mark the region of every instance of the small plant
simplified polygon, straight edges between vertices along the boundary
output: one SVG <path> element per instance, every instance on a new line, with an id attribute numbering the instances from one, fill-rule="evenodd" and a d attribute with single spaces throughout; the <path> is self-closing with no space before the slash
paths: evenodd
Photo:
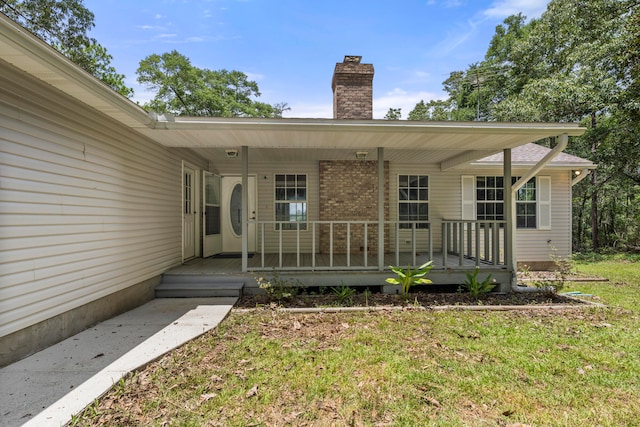
<path id="1" fill-rule="evenodd" d="M 365 306 L 369 307 L 369 298 L 372 294 L 371 290 L 367 287 L 363 293 L 365 300 Z"/>
<path id="2" fill-rule="evenodd" d="M 397 274 L 398 278 L 387 278 L 385 282 L 395 285 L 400 285 L 402 289 L 402 294 L 407 295 L 411 287 L 418 284 L 430 284 L 432 281 L 423 277 L 433 268 L 432 261 L 429 261 L 413 270 L 408 266 L 406 270 L 399 267 L 390 266 L 390 269 Z"/>
<path id="3" fill-rule="evenodd" d="M 261 289 L 263 289 L 267 295 L 270 301 L 275 301 L 279 302 L 293 297 L 298 294 L 301 285 L 299 281 L 296 281 L 292 283 L 285 279 L 281 279 L 276 273 L 272 279 L 266 279 L 263 277 L 259 277 L 255 279 Z"/>
<path id="4" fill-rule="evenodd" d="M 353 296 L 355 295 L 356 291 L 355 289 L 345 285 L 342 282 L 342 285 L 338 287 L 332 287 L 331 289 L 333 293 L 336 297 L 341 305 L 351 304 L 353 300 Z"/>
<path id="5" fill-rule="evenodd" d="M 573 261 L 571 257 L 572 256 L 564 257 L 557 255 L 557 250 L 554 246 L 550 245 L 549 246 L 551 252 L 549 256 L 554 264 L 554 278 L 546 281 L 538 281 L 534 282 L 535 287 L 543 288 L 550 294 L 556 294 L 562 290 L 569 277 L 573 270 Z"/>
<path id="6" fill-rule="evenodd" d="M 492 279 L 492 275 L 490 273 L 484 280 L 480 281 L 477 277 L 480 269 L 476 266 L 473 273 L 466 273 L 467 278 L 466 280 L 459 290 L 464 290 L 468 291 L 473 298 L 478 299 L 482 295 L 491 291 L 496 285 L 495 280 Z"/>

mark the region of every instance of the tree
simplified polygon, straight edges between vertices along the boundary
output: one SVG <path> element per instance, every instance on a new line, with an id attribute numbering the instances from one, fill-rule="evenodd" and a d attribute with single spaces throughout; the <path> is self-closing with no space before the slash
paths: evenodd
<path id="1" fill-rule="evenodd" d="M 124 75 L 118 74 L 111 64 L 112 57 L 95 39 L 88 37 L 88 33 L 94 26 L 94 14 L 85 7 L 82 0 L 4 0 L 0 5 L 0 11 L 51 45 L 74 62 L 124 96 L 133 96 L 133 90 L 124 84 Z"/>
<path id="2" fill-rule="evenodd" d="M 449 101 L 437 100 L 430 100 L 427 104 L 422 99 L 408 115 L 408 120 L 429 121 L 445 121 L 450 120 L 451 109 Z"/>
<path id="3" fill-rule="evenodd" d="M 640 127 L 640 1 L 633 0 L 551 0 L 542 16 L 529 22 L 520 14 L 511 16 L 498 25 L 483 60 L 470 66 L 465 70 L 452 72 L 443 85 L 448 95 L 448 120 L 468 120 L 474 117 L 481 120 L 540 122 L 580 122 L 589 129 L 582 137 L 572 139 L 567 151 L 598 164 L 598 170 L 574 187 L 574 250 L 585 250 L 612 247 L 640 248 Z M 433 108 L 420 102 L 408 116 L 426 120 L 431 117 Z"/>
<path id="4" fill-rule="evenodd" d="M 386 120 L 400 120 L 401 118 L 401 108 L 389 108 L 389 109 L 384 118 Z"/>
<path id="5" fill-rule="evenodd" d="M 156 92 L 155 97 L 144 107 L 157 112 L 169 112 L 179 115 L 229 117 L 281 117 L 283 112 L 289 109 L 286 103 L 272 105 L 255 101 L 260 95 L 257 83 L 248 79 L 247 75 L 239 71 L 201 69 L 193 66 L 187 57 L 174 50 L 161 55 L 153 54 L 141 60 L 137 71 L 138 81 Z"/>

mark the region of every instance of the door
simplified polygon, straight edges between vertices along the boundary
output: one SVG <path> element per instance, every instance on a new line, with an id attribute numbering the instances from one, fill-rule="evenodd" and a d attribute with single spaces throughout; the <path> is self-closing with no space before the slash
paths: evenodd
<path id="1" fill-rule="evenodd" d="M 220 199 L 221 183 L 220 176 L 207 172 L 203 172 L 203 179 L 204 196 L 203 205 L 204 210 L 203 215 L 203 257 L 208 257 L 222 252 L 221 215 Z"/>
<path id="2" fill-rule="evenodd" d="M 183 164 L 183 260 L 195 257 L 196 253 L 196 178 L 196 173 L 195 169 Z"/>
<path id="3" fill-rule="evenodd" d="M 221 179 L 222 201 L 222 211 L 221 215 L 222 223 L 222 250 L 226 253 L 240 253 L 242 249 L 242 178 L 239 176 L 223 176 Z M 255 206 L 257 197 L 256 192 L 256 181 L 255 176 L 248 176 L 248 187 L 249 220 L 256 220 L 256 210 Z M 256 242 L 256 224 L 250 223 L 248 227 L 248 252 L 255 252 Z"/>

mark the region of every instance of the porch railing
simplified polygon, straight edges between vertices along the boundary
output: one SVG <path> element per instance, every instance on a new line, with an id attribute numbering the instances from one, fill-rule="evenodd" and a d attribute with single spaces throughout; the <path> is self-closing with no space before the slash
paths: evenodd
<path id="1" fill-rule="evenodd" d="M 442 248 L 443 264 L 447 265 L 449 255 L 455 255 L 460 266 L 464 265 L 465 260 L 474 260 L 476 266 L 484 265 L 505 266 L 506 242 L 505 221 L 483 221 L 461 220 L 443 220 L 442 233 Z"/>
<path id="2" fill-rule="evenodd" d="M 380 260 L 378 254 L 378 221 L 313 221 L 299 222 L 277 221 L 249 221 L 257 226 L 257 248 L 260 258 L 258 263 L 253 262 L 247 269 L 253 271 L 275 268 L 291 270 L 381 270 L 386 268 L 384 257 Z M 433 235 L 430 223 L 425 221 L 416 222 L 408 221 L 384 221 L 384 242 L 391 243 L 390 236 L 393 229 L 395 265 L 400 265 L 402 254 L 410 253 L 409 259 L 413 266 L 418 264 L 418 254 L 433 260 Z M 370 248 L 369 233 L 375 233 L 375 244 Z M 358 227 L 361 232 L 357 241 L 352 235 Z M 335 248 L 339 237 L 342 248 Z M 401 243 L 401 237 L 406 237 L 405 243 Z M 321 239 L 325 240 L 321 248 Z"/>

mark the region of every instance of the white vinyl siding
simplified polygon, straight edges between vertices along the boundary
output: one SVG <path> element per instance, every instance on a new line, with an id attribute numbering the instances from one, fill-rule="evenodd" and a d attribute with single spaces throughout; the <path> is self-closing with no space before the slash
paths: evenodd
<path id="1" fill-rule="evenodd" d="M 78 105 L 61 93 L 51 93 L 49 87 L 28 81 L 19 73 L 0 76 L 0 160 L 1 198 L 0 221 L 2 228 L 0 239 L 0 336 L 4 336 L 157 276 L 181 260 L 181 160 L 185 158 L 203 165 L 203 161 L 189 151 L 166 149 L 122 128 L 102 114 Z M 37 106 L 27 99 L 41 99 Z"/>

